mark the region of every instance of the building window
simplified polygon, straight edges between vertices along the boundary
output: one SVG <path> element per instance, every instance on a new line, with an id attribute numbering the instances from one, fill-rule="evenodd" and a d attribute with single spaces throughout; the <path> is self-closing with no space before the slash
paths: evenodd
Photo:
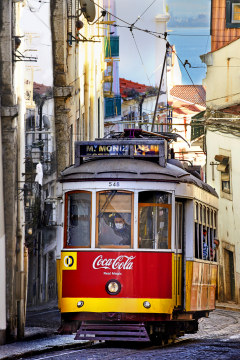
<path id="1" fill-rule="evenodd" d="M 221 172 L 221 189 L 223 192 L 230 193 L 230 177 L 229 160 L 229 156 L 217 155 L 215 157 L 215 160 L 219 162 L 219 165 L 217 166 L 217 170 Z"/>
<path id="2" fill-rule="evenodd" d="M 234 3 L 232 5 L 232 23 L 240 23 L 240 4 Z"/>
<path id="3" fill-rule="evenodd" d="M 240 0 L 226 0 L 226 28 L 240 28 Z"/>

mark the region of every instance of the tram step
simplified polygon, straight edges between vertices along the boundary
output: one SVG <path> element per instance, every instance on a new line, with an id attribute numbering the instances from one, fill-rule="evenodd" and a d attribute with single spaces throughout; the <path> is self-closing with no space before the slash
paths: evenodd
<path id="1" fill-rule="evenodd" d="M 149 342 L 150 340 L 144 324 L 145 323 L 125 324 L 120 324 L 98 323 L 92 323 L 83 321 L 76 335 L 75 340 L 99 340 L 122 341 L 134 341 Z"/>

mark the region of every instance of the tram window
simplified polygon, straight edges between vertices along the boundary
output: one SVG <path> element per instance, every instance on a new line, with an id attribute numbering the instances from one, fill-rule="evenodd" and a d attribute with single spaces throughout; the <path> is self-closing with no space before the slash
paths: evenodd
<path id="1" fill-rule="evenodd" d="M 215 211 L 203 205 L 198 204 L 199 210 L 199 219 L 204 220 L 202 222 L 195 218 L 195 236 L 194 240 L 195 244 L 195 258 L 201 259 L 209 261 L 217 261 L 217 256 L 216 245 L 214 245 L 214 240 L 216 236 L 216 232 L 215 228 L 216 218 L 217 215 Z M 203 213 L 202 219 L 201 218 L 201 210 Z M 197 206 L 197 204 L 194 205 Z"/>
<path id="2" fill-rule="evenodd" d="M 155 191 L 145 191 L 139 193 L 139 203 L 144 203 L 161 204 L 171 204 L 171 195 L 165 192 Z"/>
<path id="3" fill-rule="evenodd" d="M 216 213 L 217 212 L 214 212 L 213 217 L 213 228 L 216 229 L 217 218 Z"/>
<path id="4" fill-rule="evenodd" d="M 162 192 L 156 192 L 150 191 L 148 192 L 143 192 L 139 193 L 139 248 L 152 249 L 169 249 L 171 246 L 171 206 L 170 204 L 171 198 L 169 194 Z"/>
<path id="5" fill-rule="evenodd" d="M 67 242 L 67 246 L 80 247 L 90 247 L 91 220 L 91 193 L 85 192 L 77 192 L 66 195 L 67 216 L 67 227 L 66 232 Z"/>
<path id="6" fill-rule="evenodd" d="M 132 247 L 133 231 L 133 193 L 122 191 L 113 190 L 111 191 L 104 191 L 97 194 L 97 228 L 96 247 L 117 247 L 130 248 Z"/>
<path id="7" fill-rule="evenodd" d="M 179 250 L 181 250 L 182 246 L 182 242 L 183 222 L 183 204 L 181 203 L 176 202 L 175 208 L 176 218 L 176 222 L 175 227 L 176 231 L 175 238 L 175 248 Z"/>
<path id="8" fill-rule="evenodd" d="M 209 210 L 210 209 L 206 208 L 206 225 L 209 226 L 210 225 L 209 220 Z"/>
<path id="9" fill-rule="evenodd" d="M 213 226 L 213 212 L 214 211 L 210 210 L 211 211 L 210 220 L 210 226 Z"/>
<path id="10" fill-rule="evenodd" d="M 211 252 L 212 246 L 211 242 L 210 231 L 209 227 L 206 227 L 206 234 L 205 239 L 207 246 L 207 255 L 205 260 L 210 260 L 211 256 Z"/>
<path id="11" fill-rule="evenodd" d="M 215 244 L 213 244 L 213 261 L 217 262 L 218 260 L 218 256 L 217 249 L 219 247 Z M 213 233 L 213 242 L 215 238 L 216 240 L 217 238 L 217 231 L 216 229 L 212 229 Z"/>
<path id="12" fill-rule="evenodd" d="M 203 231 L 201 223 L 199 226 L 199 241 L 198 246 L 199 244 L 198 253 L 198 258 L 201 259 L 203 258 L 202 247 L 203 235 Z"/>
<path id="13" fill-rule="evenodd" d="M 198 221 L 198 217 L 199 219 L 198 214 L 198 203 L 195 203 L 195 221 Z"/>
<path id="14" fill-rule="evenodd" d="M 198 258 L 198 248 L 199 248 L 198 244 L 199 238 L 198 240 L 199 236 L 199 231 L 198 229 L 199 225 L 196 221 L 195 224 L 195 258 Z"/>
<path id="15" fill-rule="evenodd" d="M 207 207 L 203 206 L 203 224 L 206 225 L 206 208 Z"/>

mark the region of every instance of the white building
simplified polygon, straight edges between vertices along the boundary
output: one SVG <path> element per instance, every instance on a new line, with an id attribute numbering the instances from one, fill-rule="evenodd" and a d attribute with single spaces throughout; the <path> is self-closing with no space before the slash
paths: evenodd
<path id="1" fill-rule="evenodd" d="M 206 135 L 199 138 L 207 154 L 206 167 L 207 182 L 219 193 L 218 238 L 220 242 L 219 254 L 218 297 L 219 301 L 231 301 L 240 302 L 240 242 L 239 238 L 240 200 L 240 191 L 239 187 L 240 181 L 239 164 L 240 142 L 240 88 L 239 79 L 240 75 L 239 58 L 240 34 L 240 25 L 236 11 L 239 5 L 234 2 L 212 0 L 212 31 L 211 52 L 200 57 L 207 66 L 207 74 L 203 84 L 207 86 L 206 98 L 207 110 L 205 116 L 196 121 L 197 126 L 202 128 L 202 133 Z"/>

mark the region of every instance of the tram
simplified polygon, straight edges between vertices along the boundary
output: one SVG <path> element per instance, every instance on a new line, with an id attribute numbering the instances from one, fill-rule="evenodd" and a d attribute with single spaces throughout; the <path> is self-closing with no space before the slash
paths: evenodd
<path id="1" fill-rule="evenodd" d="M 65 169 L 58 180 L 57 193 L 59 200 L 59 222 L 63 224 L 58 235 L 57 258 L 58 302 L 62 321 L 59 333 L 64 334 L 76 333 L 76 339 L 134 341 L 158 341 L 164 343 L 188 333 L 195 333 L 198 329 L 198 318 L 208 317 L 210 311 L 215 310 L 215 298 L 217 275 L 217 253 L 215 243 L 217 236 L 217 224 L 218 196 L 214 189 L 200 179 L 199 175 L 185 170 L 181 162 L 173 158 L 169 148 L 174 136 L 170 134 L 147 133 L 140 129 L 128 129 L 105 138 L 92 141 L 75 143 L 75 164 Z"/>

